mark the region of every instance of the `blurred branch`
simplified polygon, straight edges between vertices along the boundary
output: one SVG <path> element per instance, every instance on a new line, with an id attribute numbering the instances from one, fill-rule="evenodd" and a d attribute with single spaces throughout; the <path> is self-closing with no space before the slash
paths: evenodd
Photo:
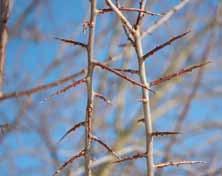
<path id="1" fill-rule="evenodd" d="M 128 161 L 137 159 L 142 158 L 146 158 L 147 157 L 146 152 L 144 153 L 138 153 L 128 157 L 126 157 L 122 159 L 114 161 L 113 163 L 118 163 Z"/>
<path id="2" fill-rule="evenodd" d="M 144 37 L 150 34 L 158 28 L 169 20 L 172 16 L 186 5 L 190 0 L 181 0 L 180 2 L 166 13 L 157 21 L 152 25 L 144 32 L 142 33 L 142 37 Z"/>
<path id="3" fill-rule="evenodd" d="M 84 72 L 85 74 L 85 69 L 82 69 L 82 70 L 76 73 L 61 79 L 55 81 L 48 84 L 39 85 L 39 86 L 33 88 L 18 92 L 14 92 L 1 95 L 0 96 L 0 101 L 1 101 L 12 98 L 16 98 L 24 96 L 29 96 L 35 93 L 55 87 L 59 86 L 64 83 L 74 79 L 78 76 L 83 74 Z"/>
<path id="4" fill-rule="evenodd" d="M 11 2 L 12 4 L 11 0 L 0 0 L 0 97 L 2 94 L 2 89 L 4 77 L 4 69 L 6 53 L 6 47 L 8 40 L 8 35 L 7 26 L 6 26 L 8 21 L 10 9 Z"/>
<path id="5" fill-rule="evenodd" d="M 170 166 L 176 166 L 177 167 L 181 165 L 185 165 L 200 164 L 206 164 L 206 162 L 202 161 L 170 161 L 168 162 L 157 164 L 154 166 L 159 169 L 162 168 Z"/>

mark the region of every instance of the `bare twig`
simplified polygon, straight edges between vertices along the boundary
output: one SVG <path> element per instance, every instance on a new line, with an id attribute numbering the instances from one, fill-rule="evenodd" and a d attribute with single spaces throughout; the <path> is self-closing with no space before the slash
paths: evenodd
<path id="1" fill-rule="evenodd" d="M 101 94 L 96 92 L 94 93 L 95 97 L 99 98 L 108 104 L 112 104 L 111 101 Z"/>
<path id="2" fill-rule="evenodd" d="M 76 124 L 71 128 L 59 139 L 58 143 L 59 143 L 68 135 L 72 132 L 73 132 L 78 128 L 85 125 L 85 121 L 81 121 L 83 122 L 80 122 Z"/>
<path id="3" fill-rule="evenodd" d="M 161 16 L 163 15 L 159 13 L 149 12 L 151 11 L 142 10 L 138 8 L 121 7 L 117 8 L 121 11 L 136 12 L 141 12 L 148 15 L 157 16 Z M 113 9 L 111 8 L 105 8 L 104 9 L 100 9 L 99 8 L 98 13 L 101 14 L 112 12 L 113 12 Z"/>
<path id="4" fill-rule="evenodd" d="M 137 74 L 140 72 L 138 70 L 128 69 L 112 68 L 117 71 L 122 72 L 133 74 Z"/>
<path id="5" fill-rule="evenodd" d="M 154 86 L 155 86 L 160 84 L 166 81 L 170 80 L 174 78 L 185 74 L 189 72 L 191 72 L 195 69 L 200 68 L 211 63 L 210 61 L 206 62 L 199 64 L 191 66 L 187 68 L 181 69 L 181 70 L 177 72 L 166 76 L 150 82 L 152 83 L 149 85 Z"/>
<path id="6" fill-rule="evenodd" d="M 132 34 L 135 33 L 135 30 L 134 30 L 132 25 L 130 23 L 122 13 L 119 9 L 120 8 L 116 7 L 115 3 L 114 5 L 113 2 L 110 0 L 106 0 L 106 2 L 117 15 L 120 19 L 122 22 Z"/>
<path id="7" fill-rule="evenodd" d="M 142 22 L 142 18 L 143 18 L 145 13 L 141 11 L 144 11 L 146 4 L 147 0 L 140 0 L 140 8 L 141 12 L 140 10 L 139 13 L 137 17 L 136 24 L 134 25 L 136 28 L 139 27 L 141 20 Z"/>
<path id="8" fill-rule="evenodd" d="M 152 136 L 159 137 L 157 136 L 162 136 L 175 135 L 181 134 L 181 132 L 177 132 L 163 131 L 165 132 L 161 131 L 154 131 L 156 132 L 152 132 Z"/>
<path id="9" fill-rule="evenodd" d="M 83 74 L 85 73 L 85 69 L 83 69 L 77 73 L 73 74 L 61 79 L 55 81 L 48 84 L 39 85 L 39 86 L 29 89 L 23 91 L 17 92 L 8 93 L 3 95 L 0 95 L 0 101 L 6 100 L 7 99 L 20 97 L 25 96 L 29 96 L 35 93 L 55 87 L 59 86 L 64 83 L 74 79 L 78 76 Z"/>
<path id="10" fill-rule="evenodd" d="M 128 154 L 134 152 L 142 152 L 143 150 L 143 148 L 141 146 L 137 145 L 132 145 L 125 147 L 122 149 L 116 152 L 119 155 L 117 156 L 123 157 Z M 113 155 L 109 154 L 97 159 L 92 162 L 91 168 L 96 168 L 100 166 L 108 163 L 113 162 Z M 80 167 L 71 175 L 74 176 L 80 176 L 84 174 L 84 167 Z"/>
<path id="11" fill-rule="evenodd" d="M 65 92 L 70 89 L 75 87 L 82 83 L 85 83 L 86 81 L 86 79 L 84 78 L 81 79 L 76 81 L 61 89 L 50 95 L 50 96 L 45 98 L 42 102 L 46 101 L 51 98 L 55 96 L 59 95 Z"/>
<path id="12" fill-rule="evenodd" d="M 76 45 L 83 47 L 83 48 L 87 48 L 87 45 L 81 42 L 76 41 L 68 39 L 58 38 L 60 37 L 55 37 L 55 39 L 56 39 L 69 44 Z"/>
<path id="13" fill-rule="evenodd" d="M 94 62 L 95 65 L 101 67 L 103 69 L 105 69 L 113 73 L 126 80 L 133 84 L 146 89 L 152 92 L 152 93 L 156 93 L 154 91 L 149 88 L 145 85 L 138 82 L 124 75 L 118 71 L 115 70 L 111 68 L 104 64 L 98 62 Z"/>
<path id="14" fill-rule="evenodd" d="M 138 153 L 131 156 L 127 157 L 126 157 L 122 159 L 114 161 L 113 163 L 118 163 L 127 161 L 134 160 L 140 158 L 146 158 L 146 156 L 147 158 L 146 153 Z"/>
<path id="15" fill-rule="evenodd" d="M 80 152 L 72 157 L 57 169 L 55 173 L 52 175 L 55 176 L 61 172 L 66 166 L 72 163 L 72 162 L 80 157 L 85 155 L 85 150 L 81 150 Z"/>
<path id="16" fill-rule="evenodd" d="M 146 53 L 143 57 L 144 60 L 148 58 L 148 57 L 152 55 L 161 49 L 167 46 L 168 45 L 169 45 L 176 40 L 183 37 L 189 33 L 191 31 L 187 31 L 187 32 L 181 34 L 174 37 L 162 44 L 156 47 L 150 51 Z"/>
<path id="17" fill-rule="evenodd" d="M 168 162 L 157 164 L 154 166 L 159 169 L 162 168 L 170 166 L 176 166 L 177 167 L 181 165 L 185 165 L 200 164 L 206 164 L 206 162 L 202 161 L 170 161 Z"/>
<path id="18" fill-rule="evenodd" d="M 92 135 L 91 137 L 92 139 L 93 140 L 97 142 L 102 145 L 102 146 L 108 150 L 108 152 L 109 152 L 115 157 L 118 159 L 120 159 L 120 155 L 119 157 L 117 153 L 116 155 L 116 152 L 113 151 L 111 147 L 110 147 L 100 139 L 97 137 Z"/>
<path id="19" fill-rule="evenodd" d="M 144 32 L 143 31 L 142 37 L 146 36 L 150 34 L 158 28 L 169 20 L 174 14 L 185 6 L 190 0 L 181 0 L 180 3 L 175 6 L 162 16 L 156 23 L 151 26 Z"/>

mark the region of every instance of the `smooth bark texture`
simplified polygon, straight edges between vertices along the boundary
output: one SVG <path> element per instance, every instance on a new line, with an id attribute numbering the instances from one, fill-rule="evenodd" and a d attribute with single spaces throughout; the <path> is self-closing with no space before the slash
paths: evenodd
<path id="1" fill-rule="evenodd" d="M 147 172 L 147 176 L 153 176 L 154 174 L 154 170 L 153 153 L 153 149 L 152 122 L 150 106 L 149 90 L 142 88 L 142 99 L 147 100 L 142 102 L 143 104 L 143 110 L 145 127 L 146 145 L 146 152 Z M 143 57 L 143 52 L 141 39 L 139 27 L 138 28 L 135 37 L 135 47 L 137 55 L 139 66 L 139 74 L 141 83 L 145 85 L 149 88 L 149 84 L 147 80 L 145 64 Z"/>

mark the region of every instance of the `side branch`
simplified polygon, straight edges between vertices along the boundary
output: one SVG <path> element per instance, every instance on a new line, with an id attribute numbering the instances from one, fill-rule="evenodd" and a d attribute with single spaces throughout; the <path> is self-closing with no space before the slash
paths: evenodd
<path id="1" fill-rule="evenodd" d="M 96 92 L 94 94 L 95 97 L 99 98 L 108 104 L 112 104 L 111 101 L 101 94 Z"/>
<path id="2" fill-rule="evenodd" d="M 148 15 L 155 16 L 162 16 L 162 14 L 158 13 L 156 13 L 144 10 L 137 8 L 122 7 L 117 8 L 121 11 L 132 12 L 141 12 Z M 99 9 L 98 12 L 99 14 L 110 13 L 108 12 L 113 12 L 113 9 L 111 8 L 105 8 L 103 9 Z"/>
<path id="3" fill-rule="evenodd" d="M 164 136 L 175 135 L 181 134 L 181 132 L 177 132 L 165 131 L 155 131 L 154 133 L 153 131 L 151 135 L 156 137 L 160 136 Z"/>
<path id="4" fill-rule="evenodd" d="M 115 69 L 108 67 L 108 66 L 98 62 L 94 62 L 94 65 L 98 66 L 103 69 L 105 69 L 111 72 L 124 79 L 135 85 L 143 88 L 152 92 L 152 93 L 156 93 L 154 91 L 150 89 L 145 85 L 138 82 L 124 75 L 118 71 L 115 70 Z"/>
<path id="5" fill-rule="evenodd" d="M 82 78 L 82 79 L 76 81 L 71 84 L 70 84 L 67 86 L 59 90 L 48 97 L 47 97 L 42 101 L 45 101 L 51 98 L 52 97 L 57 96 L 55 95 L 59 95 L 65 92 L 71 88 L 73 88 L 77 86 L 82 83 L 86 83 L 86 78 Z"/>
<path id="6" fill-rule="evenodd" d="M 41 91 L 49 89 L 55 87 L 59 86 L 64 83 L 72 80 L 76 78 L 76 77 L 85 73 L 85 69 L 83 69 L 77 73 L 71 75 L 61 79 L 55 81 L 48 84 L 43 84 L 39 86 L 29 89 L 22 91 L 9 93 L 1 95 L 0 96 L 0 101 L 1 101 L 12 98 L 16 98 L 24 96 L 29 96 L 35 93 L 41 92 Z"/>
<path id="7" fill-rule="evenodd" d="M 153 81 L 151 81 L 150 86 L 155 86 L 160 84 L 164 82 L 172 79 L 176 77 L 181 76 L 189 72 L 191 72 L 195 69 L 200 68 L 207 65 L 211 63 L 211 61 L 210 61 L 196 65 L 191 66 L 187 68 L 183 68 L 183 69 L 177 72 L 166 76 Z"/>
<path id="8" fill-rule="evenodd" d="M 57 169 L 55 173 L 52 175 L 55 176 L 61 172 L 66 166 L 70 164 L 75 160 L 79 158 L 80 158 L 80 157 L 85 155 L 85 150 L 81 150 L 77 155 L 75 155 L 72 157 Z"/>
<path id="9" fill-rule="evenodd" d="M 190 31 L 188 31 L 186 32 L 181 34 L 174 37 L 162 44 L 156 47 L 150 51 L 146 53 L 143 57 L 144 60 L 148 58 L 148 57 L 152 55 L 161 49 L 167 46 L 168 45 L 169 45 L 176 40 L 181 38 L 188 34 Z"/>
<path id="10" fill-rule="evenodd" d="M 72 132 L 73 132 L 78 128 L 85 125 L 85 121 L 82 121 L 76 124 L 71 128 L 59 139 L 58 143 L 59 143 L 68 135 Z"/>
<path id="11" fill-rule="evenodd" d="M 146 158 L 147 157 L 146 152 L 142 153 L 138 153 L 131 156 L 127 157 L 124 158 L 119 160 L 113 161 L 113 163 L 119 163 L 123 162 L 137 159 L 142 158 Z"/>
<path id="12" fill-rule="evenodd" d="M 97 142 L 102 145 L 105 149 L 108 149 L 106 150 L 112 154 L 112 155 L 118 159 L 119 159 L 121 158 L 117 155 L 119 154 L 117 154 L 113 151 L 111 147 L 110 147 L 100 139 L 99 138 L 95 136 L 91 136 L 91 139 Z"/>
<path id="13" fill-rule="evenodd" d="M 200 164 L 206 164 L 206 162 L 202 161 L 175 161 L 177 162 L 173 161 L 170 161 L 168 162 L 157 164 L 154 166 L 159 169 L 162 168 L 170 166 L 176 166 L 177 167 L 181 165 L 185 165 Z"/>
<path id="14" fill-rule="evenodd" d="M 77 45 L 83 47 L 83 48 L 87 48 L 87 45 L 81 42 L 76 41 L 68 39 L 58 38 L 60 37 L 55 37 L 55 39 L 62 41 L 62 42 L 74 45 Z"/>

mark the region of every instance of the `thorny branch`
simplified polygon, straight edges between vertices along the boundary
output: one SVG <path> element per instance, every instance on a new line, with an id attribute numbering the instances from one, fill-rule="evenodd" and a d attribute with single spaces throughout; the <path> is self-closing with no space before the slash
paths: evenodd
<path id="1" fill-rule="evenodd" d="M 71 128 L 59 139 L 58 144 L 60 142 L 68 135 L 72 132 L 73 132 L 78 128 L 85 125 L 85 121 L 81 121 L 83 122 L 80 122 L 76 124 Z"/>
<path id="2" fill-rule="evenodd" d="M 102 67 L 100 68 L 105 69 L 113 73 L 126 80 L 133 84 L 146 89 L 152 92 L 153 93 L 155 92 L 149 88 L 145 85 L 138 82 L 124 75 L 118 71 L 115 71 L 117 70 L 111 68 L 104 64 L 97 62 L 94 61 L 94 64 L 97 66 Z"/>
<path id="3" fill-rule="evenodd" d="M 55 81 L 47 84 L 43 84 L 33 88 L 22 91 L 14 92 L 6 94 L 0 95 L 0 101 L 6 100 L 7 99 L 20 97 L 25 96 L 29 96 L 35 93 L 41 92 L 41 91 L 49 89 L 55 87 L 60 86 L 62 84 L 72 80 L 81 75 L 85 73 L 86 72 L 85 69 L 82 69 L 82 70 L 74 74 L 70 75 L 66 77 Z"/>
<path id="4" fill-rule="evenodd" d="M 92 161 L 91 157 L 92 153 L 91 141 L 92 142 L 91 138 L 92 130 L 92 120 L 94 108 L 94 99 L 93 92 L 94 94 L 93 87 L 93 73 L 94 67 L 93 63 L 94 55 L 95 30 L 96 20 L 96 14 L 97 8 L 96 10 L 97 1 L 95 0 L 90 0 L 90 12 L 89 31 L 88 42 L 87 46 L 88 64 L 87 74 L 86 78 L 87 90 L 87 105 L 86 109 L 85 126 L 85 175 L 90 176 L 92 175 L 92 171 L 90 167 Z"/>
<path id="5" fill-rule="evenodd" d="M 74 45 L 76 45 L 80 46 L 84 48 L 87 48 L 87 45 L 81 42 L 75 41 L 76 40 L 65 39 L 57 37 L 54 38 L 61 41 L 62 41 L 62 42 Z"/>
<path id="6" fill-rule="evenodd" d="M 117 8 L 121 11 L 137 12 L 141 12 L 148 15 L 157 16 L 162 16 L 163 14 L 156 13 L 144 10 L 142 10 L 138 8 L 133 8 L 123 7 L 119 7 Z M 109 12 L 113 12 L 113 9 L 111 8 L 106 8 L 104 9 L 99 9 L 98 12 L 100 14 L 108 13 Z"/>
<path id="7" fill-rule="evenodd" d="M 152 86 L 150 87 L 158 85 L 166 81 L 168 81 L 176 77 L 180 76 L 189 72 L 191 72 L 195 69 L 200 68 L 207 65 L 211 63 L 209 60 L 208 62 L 206 62 L 199 64 L 188 67 L 189 68 L 184 68 L 177 72 L 166 76 L 153 81 L 151 81 L 150 85 Z"/>
<path id="8" fill-rule="evenodd" d="M 72 163 L 73 163 L 73 161 L 79 158 L 80 158 L 80 157 L 85 155 L 85 150 L 81 150 L 80 152 L 72 157 L 57 169 L 56 172 L 52 175 L 55 176 L 61 172 L 66 166 Z"/>
<path id="9" fill-rule="evenodd" d="M 167 47 L 165 46 L 169 45 L 176 40 L 181 38 L 188 34 L 190 31 L 188 31 L 186 32 L 181 34 L 174 37 L 162 44 L 156 47 L 150 51 L 146 53 L 143 57 L 144 60 L 148 58 L 150 56 L 157 52 L 161 49 Z"/>
<path id="10" fill-rule="evenodd" d="M 111 153 L 112 155 L 118 159 L 119 159 L 121 158 L 117 155 L 119 154 L 115 154 L 117 153 L 113 151 L 111 147 L 110 147 L 100 139 L 98 137 L 91 135 L 91 139 L 97 142 L 103 146 L 103 147 L 107 149 L 107 151 Z"/>

